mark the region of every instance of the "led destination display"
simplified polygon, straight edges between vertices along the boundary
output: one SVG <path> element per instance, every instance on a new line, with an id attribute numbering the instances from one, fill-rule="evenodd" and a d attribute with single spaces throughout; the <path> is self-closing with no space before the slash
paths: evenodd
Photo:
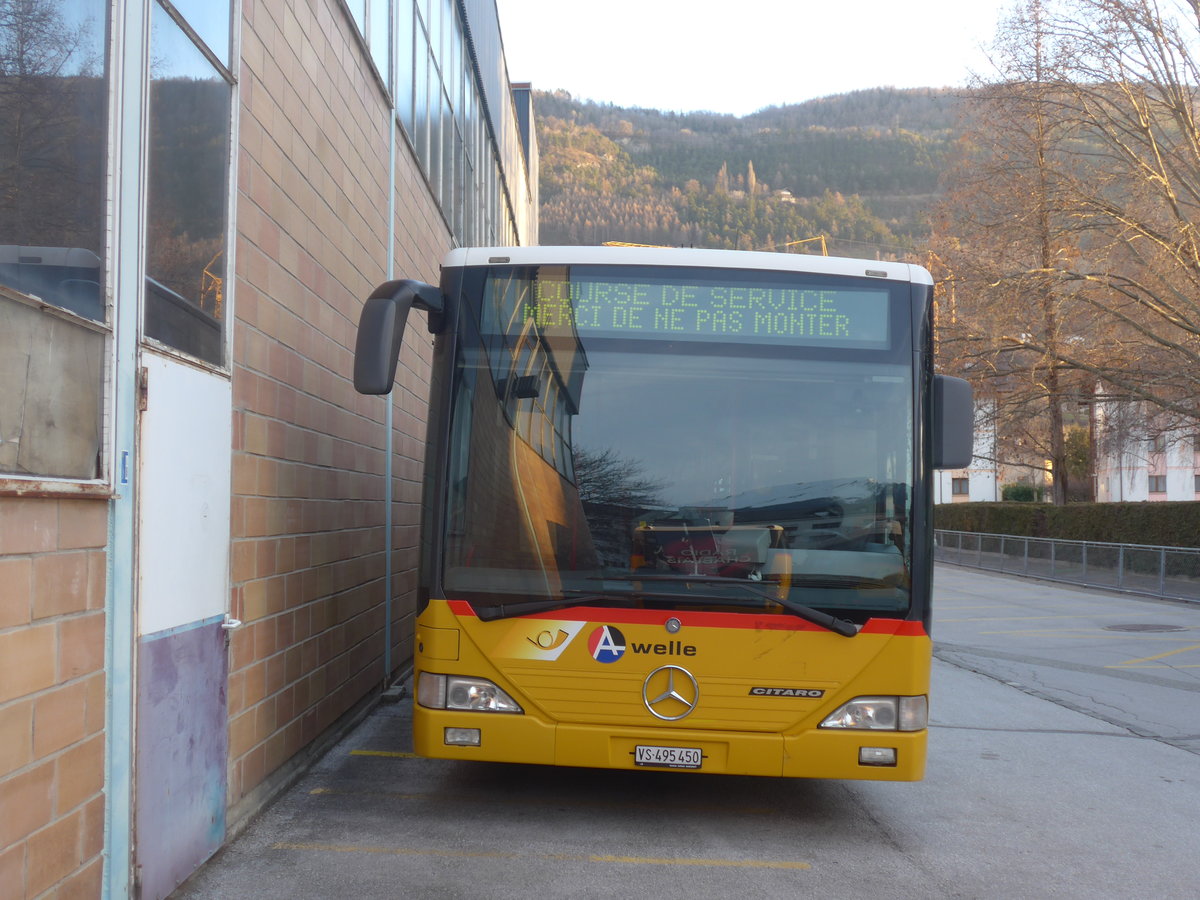
<path id="1" fill-rule="evenodd" d="M 545 331 L 562 331 L 573 327 L 583 339 L 587 336 L 776 343 L 793 345 L 880 348 L 888 346 L 888 289 L 832 289 L 821 286 L 749 285 L 616 281 L 585 278 L 568 281 L 540 279 L 534 282 L 533 298 L 524 311 Z"/>

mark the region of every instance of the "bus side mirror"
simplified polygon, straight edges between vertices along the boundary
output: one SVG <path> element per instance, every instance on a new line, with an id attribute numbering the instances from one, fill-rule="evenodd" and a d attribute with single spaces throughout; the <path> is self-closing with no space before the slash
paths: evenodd
<path id="1" fill-rule="evenodd" d="M 974 420 L 973 393 L 970 384 L 965 380 L 950 376 L 934 375 L 932 406 L 933 432 L 933 468 L 938 469 L 955 469 L 969 466 L 973 455 Z"/>
<path id="2" fill-rule="evenodd" d="M 429 331 L 437 334 L 443 326 L 444 300 L 438 288 L 409 278 L 385 283 L 376 288 L 365 302 L 360 317 L 356 341 L 353 378 L 356 391 L 365 394 L 388 394 L 394 383 L 399 353 L 409 312 L 413 305 L 429 312 Z"/>

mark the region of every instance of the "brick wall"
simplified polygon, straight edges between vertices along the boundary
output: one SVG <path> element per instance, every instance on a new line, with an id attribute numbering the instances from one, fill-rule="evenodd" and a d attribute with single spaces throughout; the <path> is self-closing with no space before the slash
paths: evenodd
<path id="1" fill-rule="evenodd" d="M 392 592 L 399 599 L 393 609 L 392 661 L 411 661 L 415 615 L 425 432 L 433 340 L 426 327 L 426 316 L 418 311 L 410 317 L 392 394 L 393 412 L 393 581 Z M 432 284 L 439 284 L 439 262 L 450 246 L 450 236 L 403 136 L 397 133 L 397 176 L 394 205 L 396 210 L 394 261 L 395 277 L 413 277 Z M 383 415 L 383 400 L 364 397 L 361 412 L 373 420 Z"/>
<path id="2" fill-rule="evenodd" d="M 350 23 L 335 0 L 269 5 L 244 2 L 239 125 L 233 391 L 232 608 L 245 625 L 231 634 L 229 700 L 230 731 L 229 796 L 232 823 L 253 810 L 255 789 L 383 681 L 385 548 L 390 544 L 384 531 L 386 400 L 356 394 L 350 380 L 356 323 L 363 298 L 387 275 L 389 111 Z M 393 612 L 393 668 L 410 657 L 429 339 L 421 327 L 409 331 L 393 398 L 396 459 L 392 492 L 396 526 L 392 538 L 395 589 L 403 594 Z M 451 240 L 402 142 L 397 190 L 397 273 L 436 280 L 437 262 Z"/>
<path id="3" fill-rule="evenodd" d="M 0 498 L 0 896 L 7 898 L 34 897 L 56 886 L 58 897 L 96 897 L 100 892 L 102 875 L 105 694 L 105 590 L 108 505 L 106 501 Z"/>

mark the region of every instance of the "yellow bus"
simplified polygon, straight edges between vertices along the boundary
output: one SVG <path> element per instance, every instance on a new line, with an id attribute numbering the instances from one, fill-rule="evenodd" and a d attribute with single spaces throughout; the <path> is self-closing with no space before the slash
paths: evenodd
<path id="1" fill-rule="evenodd" d="M 380 286 L 364 306 L 356 348 L 355 385 L 363 394 L 391 391 L 403 328 L 412 305 L 427 310 L 434 343 L 414 669 L 414 739 L 417 752 L 428 757 L 592 767 L 851 779 L 917 780 L 925 768 L 930 663 L 931 473 L 970 463 L 971 394 L 966 382 L 932 373 L 932 281 L 926 270 L 909 264 L 768 253 L 624 247 L 503 247 L 454 250 L 445 258 L 438 287 L 403 279 Z"/>

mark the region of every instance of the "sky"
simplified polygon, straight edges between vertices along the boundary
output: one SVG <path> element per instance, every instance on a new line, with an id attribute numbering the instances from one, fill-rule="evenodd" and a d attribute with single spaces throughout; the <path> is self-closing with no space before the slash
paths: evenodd
<path id="1" fill-rule="evenodd" d="M 992 42 L 1001 11 L 1010 8 L 1013 0 L 665 0 L 608 0 L 584 3 L 572 0 L 496 0 L 510 79 L 542 90 L 565 89 L 578 99 L 683 112 L 703 110 L 742 115 L 764 108 L 871 87 L 949 87 L 965 85 L 972 72 L 989 72 L 985 48 Z"/>

